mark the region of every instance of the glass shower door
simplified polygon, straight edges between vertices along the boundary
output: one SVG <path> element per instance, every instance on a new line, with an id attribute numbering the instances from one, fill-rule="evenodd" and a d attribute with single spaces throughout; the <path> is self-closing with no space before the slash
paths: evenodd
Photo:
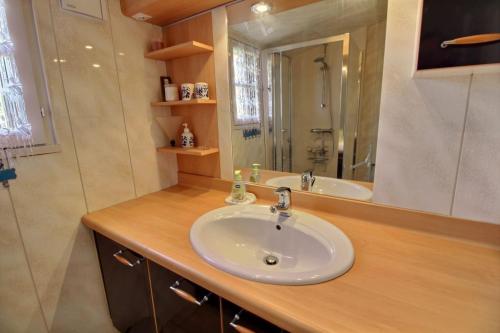
<path id="1" fill-rule="evenodd" d="M 273 140 L 274 170 L 287 172 L 291 172 L 292 153 L 291 138 L 292 107 L 291 102 L 291 83 L 290 58 L 280 53 L 272 53 L 272 103 L 274 131 L 273 132 Z"/>

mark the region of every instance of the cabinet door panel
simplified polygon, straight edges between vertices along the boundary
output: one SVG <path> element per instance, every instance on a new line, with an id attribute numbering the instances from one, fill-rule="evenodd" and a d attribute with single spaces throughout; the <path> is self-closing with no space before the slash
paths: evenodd
<path id="1" fill-rule="evenodd" d="M 221 332 L 220 313 L 220 301 L 218 296 L 182 278 L 178 275 L 150 261 L 149 263 L 154 302 L 158 327 L 159 332 L 168 333 L 197 333 L 201 332 L 212 333 L 216 333 Z M 201 305 L 197 305 L 176 294 L 169 288 L 178 281 L 181 282 L 175 287 L 186 293 L 185 298 L 192 296 L 194 300 L 201 301 L 205 296 L 210 295 Z"/>
<path id="2" fill-rule="evenodd" d="M 139 255 L 129 250 L 115 242 L 95 232 L 95 237 L 110 315 L 114 326 L 121 332 L 134 333 L 153 333 L 155 330 L 147 272 L 146 261 Z M 127 260 L 133 266 L 131 267 L 127 264 Z M 118 253 L 116 257 L 114 255 Z"/>
<path id="3" fill-rule="evenodd" d="M 223 325 L 224 333 L 237 333 L 238 331 L 235 327 L 231 326 L 231 322 L 232 322 L 240 327 L 240 332 L 245 329 L 249 330 L 249 332 L 262 333 L 281 333 L 286 332 L 277 326 L 245 310 L 243 310 L 238 306 L 230 302 L 223 299 L 222 301 L 223 321 Z M 238 318 L 235 318 L 235 315 L 238 315 Z"/>
<path id="4" fill-rule="evenodd" d="M 492 64 L 500 62 L 500 42 L 495 42 L 475 44 L 450 46 L 442 48 L 440 43 L 462 37 L 494 33 L 500 33 L 500 8 L 498 0 L 424 0 L 423 5 L 418 64 L 418 70 L 426 69 L 451 67 L 471 65 Z"/>

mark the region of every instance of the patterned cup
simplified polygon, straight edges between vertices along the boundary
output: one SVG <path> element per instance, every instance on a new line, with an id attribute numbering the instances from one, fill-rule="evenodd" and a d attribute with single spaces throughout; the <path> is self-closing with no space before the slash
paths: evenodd
<path id="1" fill-rule="evenodd" d="M 193 98 L 194 88 L 194 84 L 190 83 L 184 83 L 182 84 L 181 85 L 181 94 L 182 100 L 190 100 Z"/>
<path id="2" fill-rule="evenodd" d="M 209 99 L 208 90 L 208 83 L 202 82 L 198 82 L 196 83 L 195 84 L 195 89 L 194 98 L 199 99 Z"/>

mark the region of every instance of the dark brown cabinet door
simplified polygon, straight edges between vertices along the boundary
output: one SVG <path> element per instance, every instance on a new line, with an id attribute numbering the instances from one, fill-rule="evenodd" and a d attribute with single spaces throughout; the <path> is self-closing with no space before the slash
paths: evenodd
<path id="1" fill-rule="evenodd" d="M 147 271 L 147 263 L 141 256 L 129 250 L 115 242 L 97 233 L 94 233 L 96 242 L 109 310 L 113 324 L 120 332 L 135 333 L 151 333 L 155 332 L 154 320 L 152 313 L 152 306 Z"/>
<path id="2" fill-rule="evenodd" d="M 218 296 L 196 285 L 174 273 L 158 265 L 153 262 L 149 262 L 152 290 L 158 328 L 159 332 L 166 333 L 217 333 L 221 332 L 220 301 Z M 177 291 L 177 293 L 170 288 L 172 287 Z M 193 303 L 197 301 L 200 305 Z"/>
<path id="3" fill-rule="evenodd" d="M 224 333 L 248 332 L 263 333 L 279 333 L 286 332 L 277 326 L 245 310 L 243 310 L 238 306 L 226 300 L 222 300 L 223 324 Z"/>

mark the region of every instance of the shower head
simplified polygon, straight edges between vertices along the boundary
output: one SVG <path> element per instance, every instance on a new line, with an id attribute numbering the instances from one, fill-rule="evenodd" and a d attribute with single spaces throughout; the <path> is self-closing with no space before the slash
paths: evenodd
<path id="1" fill-rule="evenodd" d="M 325 57 L 317 57 L 319 58 L 315 58 L 314 61 L 316 63 L 321 63 L 323 65 L 326 70 L 328 67 L 327 63 L 325 61 Z"/>

